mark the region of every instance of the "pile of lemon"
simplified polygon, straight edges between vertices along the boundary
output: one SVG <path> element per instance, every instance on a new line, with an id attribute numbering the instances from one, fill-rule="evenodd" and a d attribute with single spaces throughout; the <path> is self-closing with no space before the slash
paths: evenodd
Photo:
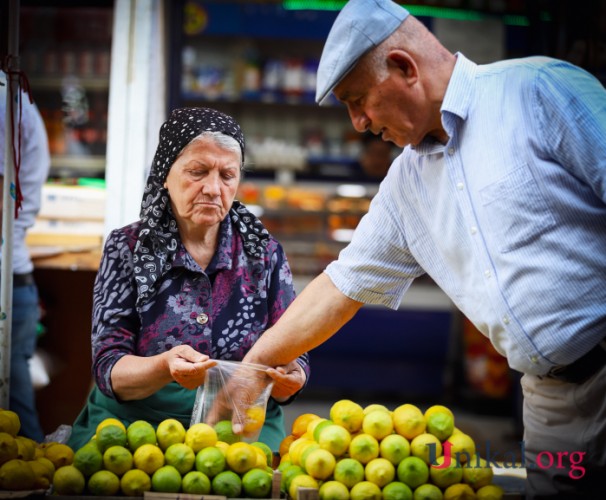
<path id="1" fill-rule="evenodd" d="M 489 464 L 477 454 L 473 439 L 455 427 L 454 414 L 446 406 L 435 405 L 422 412 L 416 405 L 404 404 L 392 410 L 380 404 L 371 404 L 364 408 L 355 402 L 343 399 L 332 404 L 328 419 L 312 413 L 300 414 L 293 422 L 291 433 L 280 444 L 280 463 L 278 467 L 282 474 L 282 490 L 296 500 L 300 488 L 318 488 L 320 500 L 452 500 L 459 499 L 500 500 L 503 496 L 503 489 L 492 483 L 493 471 Z"/>
<path id="2" fill-rule="evenodd" d="M 14 411 L 0 409 L 0 489 L 7 491 L 44 490 L 49 488 L 56 470 L 71 462 L 74 454 L 70 447 L 56 442 L 46 443 L 39 443 L 26 437 L 19 435 L 21 424 L 18 416 Z"/>
<path id="3" fill-rule="evenodd" d="M 186 429 L 177 419 L 166 419 L 155 427 L 147 421 L 139 420 L 127 426 L 117 419 L 109 418 L 100 423 L 90 441 L 74 453 L 72 461 L 55 472 L 53 479 L 53 491 L 60 495 L 77 495 L 86 494 L 104 496 L 142 496 L 149 491 L 203 495 L 214 494 L 234 498 L 244 495 L 250 498 L 269 498 L 272 490 L 273 471 L 271 467 L 273 455 L 267 444 L 259 442 L 249 443 L 241 441 L 233 432 L 229 421 L 222 421 L 213 427 L 204 423 L 197 423 Z"/>

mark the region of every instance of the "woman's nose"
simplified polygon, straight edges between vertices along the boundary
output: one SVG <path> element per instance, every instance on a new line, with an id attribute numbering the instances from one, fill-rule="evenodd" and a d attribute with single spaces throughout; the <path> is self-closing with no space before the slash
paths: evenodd
<path id="1" fill-rule="evenodd" d="M 218 174 L 210 174 L 205 180 L 202 187 L 202 192 L 206 194 L 216 196 L 220 194 L 220 180 Z"/>

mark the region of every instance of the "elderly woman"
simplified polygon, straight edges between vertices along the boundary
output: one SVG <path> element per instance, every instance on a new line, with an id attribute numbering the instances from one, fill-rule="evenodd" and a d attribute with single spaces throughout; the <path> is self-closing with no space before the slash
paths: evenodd
<path id="1" fill-rule="evenodd" d="M 167 418 L 176 418 L 188 427 L 197 389 L 203 383 L 206 370 L 215 365 L 217 359 L 240 361 L 261 334 L 277 321 L 294 297 L 291 271 L 281 245 L 270 235 L 257 218 L 235 199 L 244 158 L 244 139 L 239 126 L 232 118 L 215 110 L 203 108 L 176 109 L 160 129 L 160 140 L 143 197 L 140 220 L 112 232 L 107 239 L 94 288 L 92 343 L 95 386 L 85 407 L 74 424 L 69 444 L 77 449 L 92 437 L 99 422 L 108 417 L 116 417 L 126 424 L 141 419 L 157 424 Z M 306 383 L 309 371 L 307 357 L 303 356 L 287 366 L 267 369 L 274 385 L 260 439 L 276 451 L 285 433 L 280 405 L 289 402 Z"/>

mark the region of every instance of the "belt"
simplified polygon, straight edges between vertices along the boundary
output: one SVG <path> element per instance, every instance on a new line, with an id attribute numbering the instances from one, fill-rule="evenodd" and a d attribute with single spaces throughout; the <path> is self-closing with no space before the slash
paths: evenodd
<path id="1" fill-rule="evenodd" d="M 606 365 L 606 337 L 586 354 L 569 365 L 552 368 L 548 374 L 547 377 L 571 383 L 579 384 L 584 382 L 597 372 L 601 368 Z"/>
<path id="2" fill-rule="evenodd" d="M 20 287 L 32 285 L 34 284 L 34 278 L 32 273 L 17 274 L 13 274 L 13 287 Z"/>

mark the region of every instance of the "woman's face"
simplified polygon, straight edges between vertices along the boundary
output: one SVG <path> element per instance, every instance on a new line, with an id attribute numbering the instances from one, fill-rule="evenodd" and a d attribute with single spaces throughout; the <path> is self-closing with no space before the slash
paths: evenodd
<path id="1" fill-rule="evenodd" d="M 219 223 L 224 219 L 231 207 L 235 198 L 240 179 L 240 156 L 235 152 L 223 148 L 210 138 L 205 138 L 191 142 L 185 148 L 172 165 L 165 182 L 165 186 L 168 190 L 173 211 L 181 229 L 183 224 L 191 226 L 212 226 Z"/>

